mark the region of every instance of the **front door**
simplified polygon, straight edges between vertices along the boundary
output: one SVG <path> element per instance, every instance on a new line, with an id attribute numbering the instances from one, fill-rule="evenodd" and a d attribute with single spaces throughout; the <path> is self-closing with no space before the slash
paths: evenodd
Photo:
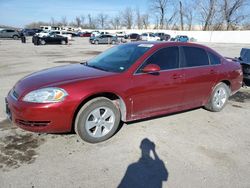
<path id="1" fill-rule="evenodd" d="M 179 69 L 179 48 L 175 46 L 176 47 L 171 47 L 163 48 L 154 53 L 151 57 L 146 60 L 146 61 L 132 77 L 132 85 L 133 90 L 131 91 L 132 109 L 132 116 L 146 116 L 151 113 L 156 113 L 161 111 L 166 110 L 180 106 L 182 101 L 183 95 L 182 87 L 183 79 L 182 70 Z M 160 66 L 161 71 L 157 74 L 142 73 L 142 68 L 149 64 L 155 64 Z"/>

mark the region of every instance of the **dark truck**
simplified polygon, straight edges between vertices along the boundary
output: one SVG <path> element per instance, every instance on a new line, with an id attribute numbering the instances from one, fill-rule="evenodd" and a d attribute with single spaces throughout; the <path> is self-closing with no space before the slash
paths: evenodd
<path id="1" fill-rule="evenodd" d="M 249 84 L 250 80 L 250 49 L 248 48 L 242 48 L 240 55 L 240 57 L 238 59 L 240 60 L 240 64 L 242 65 L 243 74 L 243 78 L 245 83 L 248 82 Z"/>

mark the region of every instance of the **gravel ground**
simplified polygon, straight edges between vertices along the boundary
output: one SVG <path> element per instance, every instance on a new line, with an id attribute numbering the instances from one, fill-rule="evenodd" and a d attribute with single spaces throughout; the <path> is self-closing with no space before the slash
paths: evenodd
<path id="1" fill-rule="evenodd" d="M 109 45 L 89 45 L 87 39 L 77 38 L 68 45 L 63 46 L 59 45 L 33 46 L 29 37 L 27 43 L 22 45 L 20 41 L 8 40 L 0 40 L 0 188 L 15 187 L 21 188 L 34 187 L 105 187 L 110 188 L 119 186 L 124 187 L 220 187 L 250 187 L 250 126 L 249 122 L 250 108 L 250 88 L 243 88 L 231 98 L 225 109 L 221 112 L 217 113 L 208 112 L 202 108 L 191 110 L 162 117 L 123 125 L 122 129 L 113 137 L 107 141 L 99 144 L 90 144 L 80 141 L 75 134 L 37 134 L 24 131 L 10 124 L 6 119 L 4 111 L 4 98 L 13 85 L 22 77 L 35 71 L 68 63 L 78 63 L 91 57 L 112 46 Z M 232 44 L 207 44 L 206 45 L 213 48 L 225 56 L 234 57 L 239 56 L 241 47 L 250 47 L 250 45 Z"/>

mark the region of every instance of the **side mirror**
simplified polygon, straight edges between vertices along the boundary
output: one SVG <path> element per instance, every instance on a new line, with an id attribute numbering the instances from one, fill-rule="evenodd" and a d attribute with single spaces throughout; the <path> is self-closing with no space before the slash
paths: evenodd
<path id="1" fill-rule="evenodd" d="M 142 70 L 143 73 L 158 73 L 160 71 L 160 67 L 158 65 L 154 64 L 149 64 L 145 66 Z"/>

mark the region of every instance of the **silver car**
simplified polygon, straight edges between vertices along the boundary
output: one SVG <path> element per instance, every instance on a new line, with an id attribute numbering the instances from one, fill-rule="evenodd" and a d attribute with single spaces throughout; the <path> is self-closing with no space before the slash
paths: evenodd
<path id="1" fill-rule="evenodd" d="M 1 29 L 0 32 L 0 38 L 12 38 L 16 40 L 19 39 L 20 35 L 18 32 L 12 29 Z"/>
<path id="2" fill-rule="evenodd" d="M 90 37 L 89 41 L 91 42 L 89 43 L 96 44 L 114 44 L 118 43 L 118 38 L 116 36 L 108 35 L 101 35 L 94 37 Z"/>

